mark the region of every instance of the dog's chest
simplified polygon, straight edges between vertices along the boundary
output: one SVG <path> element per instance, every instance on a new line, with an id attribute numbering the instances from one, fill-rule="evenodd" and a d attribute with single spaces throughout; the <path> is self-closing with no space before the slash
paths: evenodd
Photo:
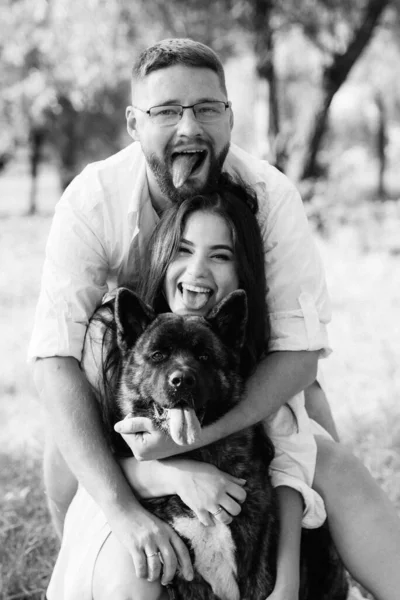
<path id="1" fill-rule="evenodd" d="M 190 541 L 194 554 L 194 567 L 211 586 L 215 595 L 222 600 L 241 600 L 236 578 L 237 572 L 234 541 L 229 527 L 217 521 L 214 526 L 206 527 L 197 519 L 184 516 L 177 516 L 170 522 L 174 529 L 181 535 Z"/>

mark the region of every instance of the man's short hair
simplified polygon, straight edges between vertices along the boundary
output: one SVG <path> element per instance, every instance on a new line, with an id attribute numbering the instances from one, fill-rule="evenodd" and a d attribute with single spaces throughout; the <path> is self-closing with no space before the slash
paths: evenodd
<path id="1" fill-rule="evenodd" d="M 172 38 L 163 40 L 142 51 L 132 69 L 132 92 L 134 89 L 134 85 L 143 79 L 152 72 L 161 69 L 176 65 L 200 68 L 207 68 L 215 72 L 219 79 L 221 87 L 224 93 L 227 94 L 224 70 L 221 62 L 216 53 L 207 46 L 199 42 L 186 38 Z"/>

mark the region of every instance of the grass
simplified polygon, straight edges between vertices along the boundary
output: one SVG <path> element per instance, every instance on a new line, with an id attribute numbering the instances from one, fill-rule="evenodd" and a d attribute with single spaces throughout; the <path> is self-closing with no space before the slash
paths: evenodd
<path id="1" fill-rule="evenodd" d="M 0 225 L 1 229 L 0 252 L 2 265 L 0 279 L 0 357 L 2 365 L 0 383 L 0 515 L 0 595 L 1 600 L 44 599 L 49 575 L 57 553 L 58 543 L 54 536 L 48 517 L 42 481 L 41 466 L 43 442 L 42 415 L 26 360 L 27 349 L 40 283 L 40 276 L 51 213 L 58 195 L 57 181 L 52 171 L 44 171 L 40 183 L 40 215 L 28 218 L 24 216 L 27 209 L 29 182 L 25 169 L 19 164 L 0 177 Z"/>
<path id="2" fill-rule="evenodd" d="M 4 494 L 0 504 L 1 515 L 0 522 L 0 536 L 1 540 L 0 553 L 0 586 L 4 600 L 24 599 L 41 600 L 45 598 L 45 591 L 57 551 L 58 545 L 49 522 L 41 478 L 40 457 L 29 457 L 28 452 L 18 456 L 1 455 L 1 471 L 0 484 Z"/>
<path id="3" fill-rule="evenodd" d="M 325 238 L 319 237 L 318 242 L 325 265 L 333 301 L 334 319 L 330 333 L 335 352 L 323 365 L 329 398 L 343 439 L 360 456 L 400 511 L 400 419 L 398 401 L 400 394 L 400 336 L 398 315 L 400 306 L 400 262 L 396 237 L 391 232 L 400 225 L 399 205 L 393 202 L 384 209 L 361 203 L 347 211 L 334 203 L 324 212 Z M 52 210 L 58 196 L 57 180 L 51 170 L 44 170 L 39 183 L 40 213 L 34 217 L 26 217 L 28 182 L 24 168 L 16 165 L 0 176 L 0 253 L 2 266 L 0 274 L 0 356 L 2 368 L 0 382 L 0 546 L 0 600 L 42 599 L 57 550 L 57 542 L 50 527 L 41 477 L 41 456 L 43 445 L 42 414 L 26 362 L 26 354 L 40 282 L 40 274 Z"/>

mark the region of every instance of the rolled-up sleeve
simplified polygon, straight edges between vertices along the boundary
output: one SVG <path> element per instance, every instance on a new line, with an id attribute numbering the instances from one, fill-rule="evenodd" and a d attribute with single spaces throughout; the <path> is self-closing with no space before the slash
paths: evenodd
<path id="1" fill-rule="evenodd" d="M 28 358 L 59 356 L 72 356 L 80 360 L 88 321 L 107 289 L 108 260 L 101 240 L 101 232 L 103 227 L 101 211 L 96 210 L 96 203 L 85 183 L 84 176 L 79 176 L 68 188 L 57 206 L 48 239 L 40 294 L 37 306 L 33 331 L 28 352 Z"/>
<path id="2" fill-rule="evenodd" d="M 326 327 L 331 317 L 331 307 L 327 290 L 323 266 L 309 227 L 300 195 L 284 176 L 280 175 L 277 179 L 279 184 L 266 191 L 271 201 L 261 205 L 260 222 L 264 238 L 267 285 L 267 303 L 271 324 L 270 351 L 292 350 L 320 350 L 320 356 L 327 356 L 331 351 Z"/>
<path id="3" fill-rule="evenodd" d="M 327 517 L 324 503 L 320 495 L 312 488 L 316 463 L 317 447 L 313 432 L 312 425 L 304 407 L 304 399 L 302 393 L 291 399 L 287 404 L 279 409 L 274 415 L 264 422 L 264 426 L 275 448 L 275 455 L 270 465 L 271 480 L 273 487 L 286 486 L 297 490 L 303 498 L 304 507 L 302 525 L 307 528 L 315 528 L 321 526 Z"/>

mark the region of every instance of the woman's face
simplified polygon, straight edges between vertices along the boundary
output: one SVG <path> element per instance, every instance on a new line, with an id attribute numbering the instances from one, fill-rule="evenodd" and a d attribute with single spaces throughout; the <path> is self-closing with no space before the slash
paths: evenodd
<path id="1" fill-rule="evenodd" d="M 204 316 L 222 299 L 228 294 L 238 288 L 239 284 L 234 253 L 231 231 L 227 223 L 221 216 L 203 211 L 197 211 L 189 216 L 186 223 L 177 253 L 167 269 L 164 285 L 164 291 L 171 311 L 180 314 L 190 314 Z"/>

